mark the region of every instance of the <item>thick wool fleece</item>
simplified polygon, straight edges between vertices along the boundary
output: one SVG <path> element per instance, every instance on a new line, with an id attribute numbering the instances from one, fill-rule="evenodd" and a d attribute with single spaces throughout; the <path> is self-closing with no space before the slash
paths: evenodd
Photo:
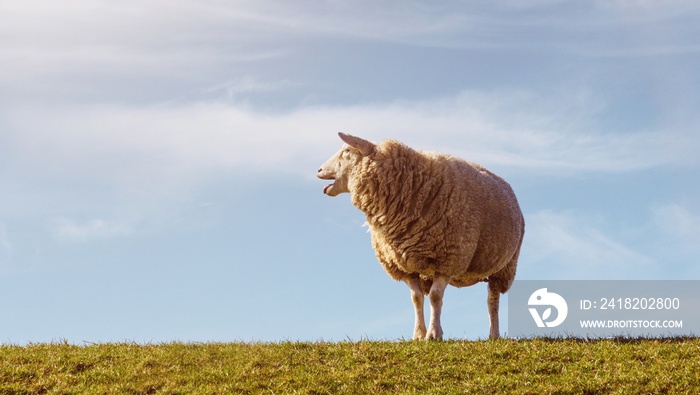
<path id="1" fill-rule="evenodd" d="M 450 284 L 457 287 L 472 285 L 479 281 L 488 281 L 491 288 L 503 294 L 509 289 L 515 275 L 518 256 L 524 232 L 524 220 L 516 198 L 509 184 L 503 179 L 479 165 L 442 153 L 414 150 L 395 140 L 384 140 L 352 170 L 348 186 L 350 190 L 352 203 L 366 215 L 376 256 L 388 274 L 395 280 L 404 280 L 411 277 L 420 277 L 423 290 L 427 295 L 435 275 L 450 276 Z"/>

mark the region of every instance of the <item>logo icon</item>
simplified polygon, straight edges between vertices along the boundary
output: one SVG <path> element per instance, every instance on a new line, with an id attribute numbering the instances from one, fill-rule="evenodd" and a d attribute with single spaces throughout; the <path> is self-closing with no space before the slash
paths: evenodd
<path id="1" fill-rule="evenodd" d="M 528 301 L 529 306 L 550 306 L 542 312 L 541 317 L 536 308 L 530 307 L 529 310 L 538 327 L 555 327 L 561 324 L 566 318 L 568 311 L 568 307 L 566 301 L 558 294 L 551 292 L 547 292 L 547 288 L 541 288 L 532 293 Z M 556 320 L 546 321 L 552 316 L 552 307 L 557 310 Z"/>

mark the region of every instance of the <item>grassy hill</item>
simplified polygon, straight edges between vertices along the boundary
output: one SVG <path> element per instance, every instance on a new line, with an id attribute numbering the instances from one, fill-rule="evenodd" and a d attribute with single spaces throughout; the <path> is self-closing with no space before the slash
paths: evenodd
<path id="1" fill-rule="evenodd" d="M 371 341 L 328 343 L 264 343 L 188 344 L 178 343 L 154 345 L 120 344 L 100 344 L 85 346 L 62 344 L 40 344 L 25 346 L 0 346 L 0 394 L 62 393 L 124 393 L 128 394 L 175 393 L 304 393 L 312 394 L 359 393 L 532 393 L 590 393 L 700 393 L 700 338 L 671 339 L 552 340 L 548 339 L 481 341 L 407 342 L 379 342 Z"/>

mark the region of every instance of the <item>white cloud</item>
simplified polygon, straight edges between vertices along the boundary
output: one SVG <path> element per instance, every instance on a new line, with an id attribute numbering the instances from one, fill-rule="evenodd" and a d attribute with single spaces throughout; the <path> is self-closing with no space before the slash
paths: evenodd
<path id="1" fill-rule="evenodd" d="M 621 134 L 588 131 L 594 128 L 595 105 L 585 101 L 558 105 L 559 98 L 544 99 L 517 92 L 487 93 L 465 92 L 459 95 L 428 101 L 407 101 L 363 106 L 307 107 L 284 113 L 261 113 L 246 107 L 219 103 L 200 103 L 188 105 L 167 105 L 136 108 L 121 106 L 30 107 L 7 110 L 4 115 L 8 156 L 21 171 L 50 171 L 70 175 L 99 174 L 102 178 L 131 176 L 168 174 L 174 170 L 195 171 L 217 168 L 275 170 L 309 174 L 341 145 L 335 132 L 345 131 L 371 139 L 396 138 L 418 149 L 436 149 L 459 155 L 488 166 L 534 169 L 546 173 L 569 173 L 587 171 L 622 172 L 697 160 L 686 154 L 698 148 L 698 138 L 678 133 L 671 140 L 666 132 L 649 131 Z"/>
<path id="2" fill-rule="evenodd" d="M 297 85 L 299 85 L 290 81 L 270 82 L 260 81 L 251 77 L 245 77 L 238 79 L 225 82 L 205 89 L 204 92 L 209 93 L 221 91 L 225 92 L 229 99 L 235 99 L 239 94 L 254 92 L 274 92 Z"/>
<path id="3" fill-rule="evenodd" d="M 129 224 L 115 221 L 108 221 L 101 219 L 92 219 L 87 221 L 79 222 L 65 218 L 57 218 L 53 220 L 52 227 L 53 234 L 59 241 L 66 242 L 85 242 L 100 239 L 104 239 L 128 235 L 133 231 Z"/>

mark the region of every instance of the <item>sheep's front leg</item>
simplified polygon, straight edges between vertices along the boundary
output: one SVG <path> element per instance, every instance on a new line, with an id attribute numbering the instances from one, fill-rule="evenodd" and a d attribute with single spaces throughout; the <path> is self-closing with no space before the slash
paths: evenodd
<path id="1" fill-rule="evenodd" d="M 424 318 L 424 297 L 421 283 L 419 278 L 412 278 L 405 281 L 410 289 L 415 312 L 415 324 L 413 338 L 415 340 L 421 340 L 425 338 L 426 332 L 426 328 Z"/>
<path id="2" fill-rule="evenodd" d="M 429 293 L 429 297 L 431 305 L 431 317 L 428 331 L 426 337 L 429 340 L 442 340 L 443 332 L 441 326 L 440 320 L 442 304 L 442 301 L 445 289 L 449 282 L 449 278 L 443 277 L 436 277 L 434 280 Z"/>

